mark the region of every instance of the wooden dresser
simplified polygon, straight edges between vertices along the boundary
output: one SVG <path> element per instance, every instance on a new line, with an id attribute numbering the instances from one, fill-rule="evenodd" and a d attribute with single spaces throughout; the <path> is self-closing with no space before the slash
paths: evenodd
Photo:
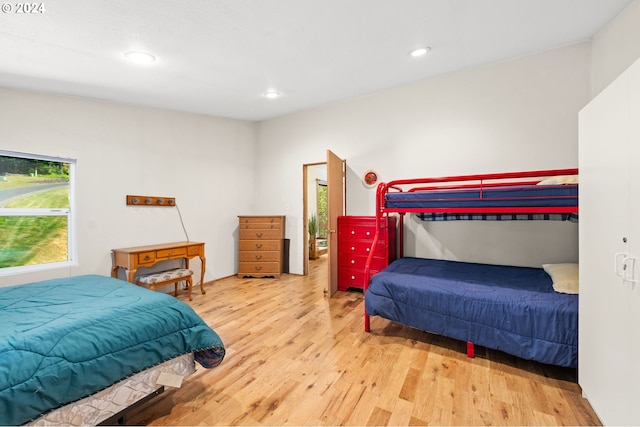
<path id="1" fill-rule="evenodd" d="M 366 281 L 365 272 L 365 266 L 375 234 L 375 216 L 338 216 L 338 290 L 342 291 L 352 288 L 363 289 Z M 374 257 L 370 273 L 375 274 L 397 258 L 397 220 L 396 216 L 389 216 L 388 221 L 388 227 L 382 228 L 380 236 L 380 245 L 387 245 L 387 250 Z"/>
<path id="2" fill-rule="evenodd" d="M 238 269 L 238 277 L 280 277 L 283 271 L 284 255 L 285 216 L 239 216 Z"/>

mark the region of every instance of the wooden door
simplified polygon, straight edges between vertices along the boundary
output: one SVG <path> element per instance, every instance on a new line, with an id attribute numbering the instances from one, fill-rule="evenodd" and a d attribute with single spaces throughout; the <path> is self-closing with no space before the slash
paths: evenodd
<path id="1" fill-rule="evenodd" d="M 328 221 L 329 225 L 328 248 L 328 254 L 329 258 L 328 267 L 329 270 L 328 275 L 329 278 L 327 291 L 330 297 L 337 291 L 338 281 L 338 270 L 337 217 L 345 214 L 345 173 L 346 165 L 345 161 L 337 156 L 329 150 L 327 150 L 327 178 L 328 200 Z"/>

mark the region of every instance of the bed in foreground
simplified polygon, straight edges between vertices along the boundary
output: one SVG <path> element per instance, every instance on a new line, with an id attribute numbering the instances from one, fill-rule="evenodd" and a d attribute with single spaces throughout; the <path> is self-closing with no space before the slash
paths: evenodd
<path id="1" fill-rule="evenodd" d="M 148 290 L 118 279 L 96 275 L 86 275 L 0 288 L 0 425 L 18 425 L 33 421 L 51 411 L 95 394 L 121 381 L 190 353 L 204 368 L 212 368 L 220 364 L 226 351 L 219 336 L 188 305 L 169 295 Z"/>

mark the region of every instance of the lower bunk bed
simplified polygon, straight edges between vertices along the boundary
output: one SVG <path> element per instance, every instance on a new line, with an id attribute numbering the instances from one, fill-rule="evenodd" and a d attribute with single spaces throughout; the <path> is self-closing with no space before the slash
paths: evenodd
<path id="1" fill-rule="evenodd" d="M 541 268 L 506 266 L 405 257 L 392 262 L 387 268 L 373 276 L 365 294 L 365 309 L 369 316 L 377 315 L 421 330 L 502 351 L 522 358 L 560 366 L 577 367 L 578 295 L 556 292 L 551 277 Z"/>
<path id="2" fill-rule="evenodd" d="M 379 184 L 376 193 L 376 230 L 365 269 L 365 276 L 370 278 L 364 287 L 365 299 L 364 329 L 370 332 L 370 316 L 380 316 L 422 330 L 467 342 L 469 356 L 473 356 L 475 344 L 502 351 L 522 358 L 555 365 L 577 367 L 578 290 L 562 288 L 553 281 L 548 271 L 569 267 L 576 277 L 570 279 L 577 284 L 577 264 L 548 265 L 550 269 L 482 264 L 447 260 L 404 257 L 403 250 L 404 231 L 403 220 L 405 214 L 412 213 L 427 221 L 474 220 L 557 220 L 578 222 L 578 194 L 577 169 L 550 170 L 398 180 Z M 387 249 L 379 235 L 386 216 L 398 215 L 399 258 L 377 274 L 372 274 L 370 266 L 375 255 Z"/>
<path id="3" fill-rule="evenodd" d="M 0 288 L 0 425 L 93 425 L 103 422 L 114 423 L 120 411 L 163 390 L 161 373 L 184 377 L 195 371 L 195 361 L 205 368 L 214 368 L 222 362 L 225 352 L 223 341 L 187 304 L 169 295 L 155 292 L 118 279 L 96 275 L 85 275 Z"/>

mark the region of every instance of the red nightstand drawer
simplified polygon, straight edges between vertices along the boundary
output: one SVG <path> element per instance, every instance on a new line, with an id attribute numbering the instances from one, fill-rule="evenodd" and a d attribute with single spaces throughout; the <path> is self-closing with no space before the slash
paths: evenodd
<path id="1" fill-rule="evenodd" d="M 367 256 L 350 256 L 352 257 L 339 256 L 338 263 L 339 269 L 340 267 L 349 268 L 355 268 L 360 269 L 364 271 L 367 259 Z M 385 257 L 379 256 L 381 257 L 374 257 L 372 260 L 371 269 L 375 268 L 380 269 L 386 267 L 387 261 Z"/>
<path id="2" fill-rule="evenodd" d="M 340 269 L 338 276 L 338 290 L 344 291 L 348 289 L 348 288 L 363 289 L 365 280 L 364 270 L 356 269 Z M 378 270 L 372 270 L 372 275 L 380 271 Z"/>

